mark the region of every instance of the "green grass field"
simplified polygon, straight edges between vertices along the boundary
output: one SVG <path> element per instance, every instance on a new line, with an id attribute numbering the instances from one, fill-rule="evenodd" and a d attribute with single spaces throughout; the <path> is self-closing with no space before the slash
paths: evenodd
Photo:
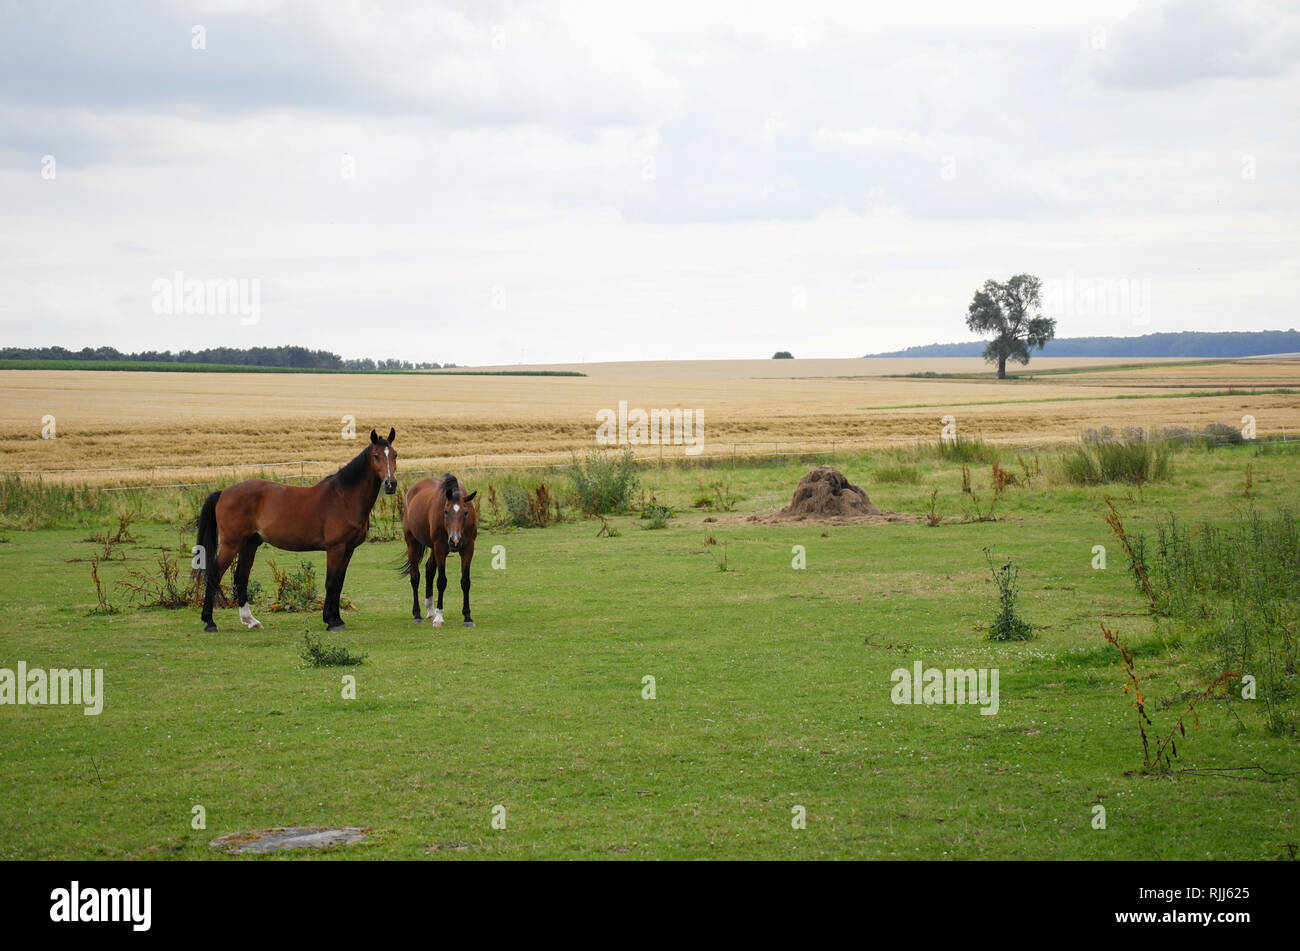
<path id="1" fill-rule="evenodd" d="M 1190 633 L 1177 636 L 1150 616 L 1104 519 L 1103 496 L 1114 499 L 1130 531 L 1149 531 L 1165 511 L 1190 521 L 1223 519 L 1235 508 L 1296 503 L 1295 456 L 1244 447 L 1176 452 L 1170 481 L 1146 486 L 1070 487 L 1054 476 L 1055 457 L 1043 454 L 1041 475 L 1002 494 L 994 521 L 838 525 L 745 523 L 742 516 L 782 507 L 808 463 L 642 471 L 642 488 L 678 512 L 666 529 L 648 532 L 634 515 L 610 518 L 618 537 L 597 537 L 598 521 L 480 534 L 474 573 L 474 629 L 461 628 L 454 569 L 444 629 L 411 623 L 409 583 L 395 572 L 401 542 L 368 543 L 354 556 L 344 594 L 355 603 L 345 632 L 327 636 L 318 616 L 254 610 L 266 628 L 246 632 L 233 609 L 218 611 L 219 634 L 204 634 L 196 610 L 133 609 L 116 583 L 128 567 L 149 569 L 162 549 L 188 554 L 193 530 L 164 513 L 185 505 L 149 501 L 121 561 L 99 566 L 119 615 L 95 616 L 88 559 L 104 546 L 84 539 L 118 524 L 103 500 L 46 528 L 6 528 L 0 548 L 0 667 L 103 667 L 106 697 L 99 717 L 72 707 L 1 706 L 0 858 L 214 858 L 213 837 L 283 824 L 370 826 L 369 841 L 324 852 L 334 858 L 795 858 L 1274 859 L 1296 842 L 1296 778 L 1261 774 L 1141 773 L 1142 748 L 1118 653 L 1101 639 L 1101 621 L 1136 648 L 1154 737 L 1170 730 L 1187 701 L 1218 673 Z M 1298 769 L 1296 736 L 1267 731 L 1256 703 L 1213 697 L 1198 708 L 1200 726 L 1179 739 L 1175 770 L 1259 766 L 1278 774 Z M 875 481 L 873 471 L 900 463 L 884 456 L 833 460 L 885 510 L 923 514 L 935 488 L 940 515 L 970 514 L 957 464 L 917 458 L 918 481 Z M 999 712 L 986 717 L 976 705 L 894 705 L 891 671 L 924 667 L 999 669 Z M 996 605 L 984 548 L 1020 567 L 1020 614 L 1038 629 L 1029 642 L 993 643 L 983 637 Z M 307 631 L 367 655 L 359 667 L 308 669 L 298 654 Z M 716 480 L 743 499 L 712 524 L 690 503 Z M 268 558 L 289 567 L 302 557 L 262 547 L 253 577 L 269 588 Z M 989 467 L 972 466 L 975 494 L 988 505 Z M 1094 545 L 1107 546 L 1107 570 L 1092 569 Z M 343 676 L 356 676 L 356 700 L 342 699 Z M 792 569 L 792 546 L 805 546 L 806 569 Z M 194 806 L 206 809 L 206 830 L 190 828 Z M 494 545 L 504 546 L 505 569 L 492 569 Z M 1106 807 L 1106 829 L 1094 828 L 1094 805 Z M 505 806 L 505 829 L 493 828 L 493 807 Z M 806 810 L 806 828 L 792 828 L 794 806 Z M 644 677 L 655 677 L 655 699 L 643 699 Z M 1251 500 L 1243 491 L 1246 464 L 1253 466 Z"/>

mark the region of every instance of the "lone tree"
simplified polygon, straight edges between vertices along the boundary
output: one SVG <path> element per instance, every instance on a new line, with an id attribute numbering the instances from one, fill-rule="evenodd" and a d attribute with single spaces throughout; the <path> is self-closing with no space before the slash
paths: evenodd
<path id="1" fill-rule="evenodd" d="M 1032 275 L 1018 274 L 1003 283 L 991 280 L 985 282 L 983 289 L 976 292 L 968 310 L 967 325 L 972 331 L 982 334 L 996 334 L 984 349 L 983 358 L 990 363 L 997 363 L 997 379 L 1005 379 L 1008 358 L 1026 366 L 1030 359 L 1030 348 L 1036 347 L 1040 350 L 1055 334 L 1056 321 L 1037 314 L 1031 317 L 1030 312 L 1040 309 L 1041 281 Z"/>

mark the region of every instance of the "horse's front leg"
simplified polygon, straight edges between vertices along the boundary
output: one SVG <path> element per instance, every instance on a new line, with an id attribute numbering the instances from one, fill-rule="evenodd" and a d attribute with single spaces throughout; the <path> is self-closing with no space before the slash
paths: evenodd
<path id="1" fill-rule="evenodd" d="M 327 550 L 326 590 L 321 616 L 329 631 L 335 631 L 345 627 L 339 608 L 343 584 L 348 564 L 353 551 L 352 545 L 338 545 Z"/>
<path id="2" fill-rule="evenodd" d="M 435 617 L 434 608 L 433 589 L 437 574 L 436 557 L 435 549 L 431 549 L 425 568 L 425 617 L 431 620 Z"/>
<path id="3" fill-rule="evenodd" d="M 461 551 L 461 579 L 460 583 L 463 595 L 463 627 L 475 627 L 474 622 L 471 617 L 470 602 L 470 589 L 471 585 L 470 574 L 470 566 L 473 555 L 473 548 L 472 544 Z"/>
<path id="4" fill-rule="evenodd" d="M 437 599 L 432 623 L 434 627 L 440 627 L 444 624 L 443 611 L 444 592 L 447 586 L 446 563 L 448 552 L 445 543 L 435 545 L 435 554 L 437 561 Z"/>
<path id="5" fill-rule="evenodd" d="M 234 574 L 234 585 L 235 599 L 239 609 L 240 620 L 250 629 L 261 629 L 262 625 L 252 614 L 247 592 L 249 579 L 258 546 L 262 543 L 259 535 L 254 534 L 241 546 Z"/>

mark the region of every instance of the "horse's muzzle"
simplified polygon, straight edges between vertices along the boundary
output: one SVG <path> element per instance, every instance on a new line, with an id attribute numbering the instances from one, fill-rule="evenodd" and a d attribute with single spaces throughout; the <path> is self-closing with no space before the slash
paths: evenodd
<path id="1" fill-rule="evenodd" d="M 383 481 L 383 488 L 386 494 L 393 495 L 397 488 L 397 480 L 394 478 L 390 478 Z"/>
<path id="2" fill-rule="evenodd" d="M 448 548 L 451 553 L 460 553 L 462 546 L 462 540 L 460 536 L 449 537 L 448 542 Z"/>

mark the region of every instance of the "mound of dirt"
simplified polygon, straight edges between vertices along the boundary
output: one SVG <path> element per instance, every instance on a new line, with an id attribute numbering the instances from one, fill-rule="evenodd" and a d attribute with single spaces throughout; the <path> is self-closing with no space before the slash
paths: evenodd
<path id="1" fill-rule="evenodd" d="M 908 516 L 884 512 L 872 503 L 865 491 L 853 484 L 839 471 L 830 467 L 822 466 L 812 470 L 800 480 L 789 505 L 771 516 L 753 516 L 750 520 L 769 522 L 792 521 L 819 521 L 828 522 L 870 520 L 877 521 L 908 521 Z"/>

